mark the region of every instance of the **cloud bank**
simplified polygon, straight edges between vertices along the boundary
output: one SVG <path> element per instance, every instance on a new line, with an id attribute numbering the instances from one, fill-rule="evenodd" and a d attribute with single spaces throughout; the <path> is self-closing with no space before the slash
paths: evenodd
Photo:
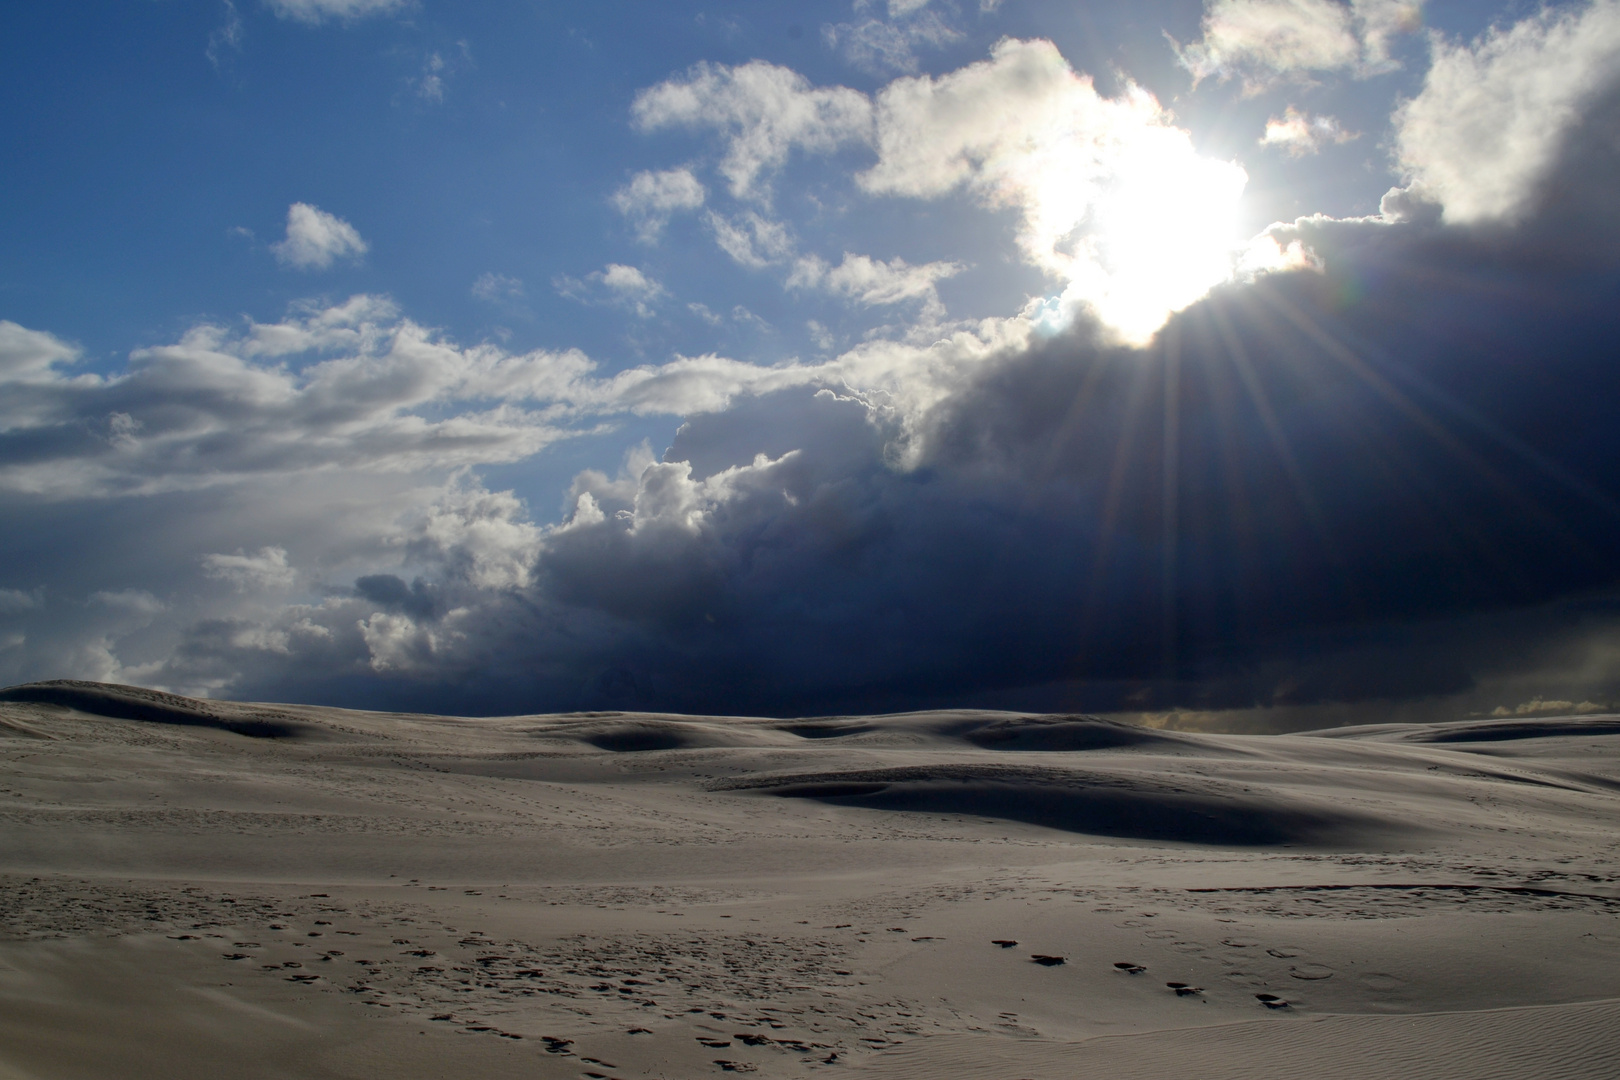
<path id="1" fill-rule="evenodd" d="M 911 321 L 814 361 L 680 356 L 607 374 L 584 352 L 468 345 L 414 321 L 384 296 L 296 305 L 275 322 L 204 323 L 108 372 L 47 331 L 0 322 L 0 514 L 29 525 L 0 535 L 0 673 L 9 681 L 69 674 L 237 696 L 464 712 L 616 707 L 806 714 L 965 703 L 1058 709 L 1302 709 L 1367 700 L 1441 700 L 1477 708 L 1619 697 L 1620 465 L 1611 432 L 1620 216 L 1612 197 L 1619 107 L 1602 3 L 1455 43 L 1436 39 L 1434 70 L 1393 121 L 1405 182 L 1366 218 L 1304 217 L 1266 230 L 1267 272 L 1237 273 L 1226 226 L 1245 178 L 1239 165 L 1202 156 L 1156 101 L 1136 88 L 1106 97 L 1046 42 L 1003 41 L 987 58 L 947 74 L 900 77 L 869 96 L 766 64 L 700 65 L 638 95 L 632 123 L 710 138 L 710 158 L 632 175 L 612 198 L 633 229 L 690 211 L 730 257 L 762 279 L 848 309 L 896 309 Z M 958 200 L 1011 221 L 1018 258 L 1049 276 L 1050 292 L 1001 317 L 951 321 L 938 297 L 970 272 L 964 261 L 835 248 L 815 254 L 773 209 L 774 186 L 808 156 L 840 156 L 850 192 L 875 204 Z M 555 522 L 484 477 L 557 444 L 649 415 L 681 422 L 668 448 L 632 447 L 616 470 L 579 471 Z M 579 282 L 587 298 L 653 314 L 681 302 L 672 276 L 613 261 Z M 1365 8 L 1342 9 L 1361 69 L 1373 23 Z M 1482 123 L 1496 139 L 1420 138 Z M 509 280 L 488 276 L 490 298 L 510 296 Z"/>

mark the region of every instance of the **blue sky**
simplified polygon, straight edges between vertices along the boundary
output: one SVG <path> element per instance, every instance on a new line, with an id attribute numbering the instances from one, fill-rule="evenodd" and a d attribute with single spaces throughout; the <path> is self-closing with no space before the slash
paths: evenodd
<path id="1" fill-rule="evenodd" d="M 9 505 L 0 596 L 0 677 L 100 677 L 195 692 L 499 711 L 601 706 L 790 712 L 972 701 L 1051 708 L 1312 707 L 1406 700 L 1470 710 L 1605 694 L 1585 613 L 1614 584 L 1611 443 L 1578 420 L 1603 382 L 1613 223 L 1602 137 L 1620 80 L 1620 10 L 1612 3 L 1527 4 L 1244 0 L 1126 5 L 1022 0 L 840 0 L 824 3 L 435 3 L 430 0 L 144 0 L 2 13 L 0 339 L 0 500 Z M 1385 684 L 1321 671 L 1387 670 L 1377 647 L 1445 676 Z M 1456 531 L 1412 516 L 1451 502 Z"/>

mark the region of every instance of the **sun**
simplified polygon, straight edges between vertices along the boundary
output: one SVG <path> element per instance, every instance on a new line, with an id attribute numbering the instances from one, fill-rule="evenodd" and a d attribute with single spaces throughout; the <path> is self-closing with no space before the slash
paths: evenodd
<path id="1" fill-rule="evenodd" d="M 1091 278 L 1077 277 L 1074 284 L 1087 287 L 1082 295 L 1127 344 L 1145 344 L 1172 314 L 1203 298 L 1214 286 L 1230 279 L 1244 241 L 1240 234 L 1240 202 L 1248 178 L 1241 166 L 1193 154 L 1185 134 L 1173 128 L 1147 128 L 1119 160 L 1116 180 L 1099 197 L 1082 244 Z"/>
<path id="2" fill-rule="evenodd" d="M 1119 341 L 1137 346 L 1147 343 L 1171 315 L 1197 301 L 1217 285 L 1233 278 L 1249 239 L 1241 234 L 1241 205 L 1249 175 L 1241 165 L 1199 154 L 1188 131 L 1174 125 L 1152 95 L 1137 86 L 1114 100 L 1091 98 L 1088 108 L 1039 132 L 1015 169 L 1006 169 L 999 199 L 1023 205 L 1024 221 L 1019 241 L 1027 257 L 1063 283 L 1059 308 L 1071 314 L 1085 308 Z"/>

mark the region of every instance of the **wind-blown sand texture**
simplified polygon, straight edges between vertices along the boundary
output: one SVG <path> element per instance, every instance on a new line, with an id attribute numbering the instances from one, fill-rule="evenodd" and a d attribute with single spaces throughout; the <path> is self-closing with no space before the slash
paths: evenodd
<path id="1" fill-rule="evenodd" d="M 472 719 L 197 701 L 98 683 L 43 683 L 0 691 L 0 1079 L 100 1078 L 627 1077 L 778 1076 L 1080 1078 L 1614 1078 L 1620 1069 L 1620 719 L 1612 716 L 1357 728 L 1294 736 L 1217 736 L 1148 731 L 1098 719 L 958 711 L 797 721 L 615 714 Z"/>

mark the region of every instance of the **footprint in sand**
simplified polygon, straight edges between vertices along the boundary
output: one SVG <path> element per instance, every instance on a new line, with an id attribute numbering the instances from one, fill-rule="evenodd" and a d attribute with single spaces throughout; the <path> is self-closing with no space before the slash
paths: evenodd
<path id="1" fill-rule="evenodd" d="M 993 939 L 990 944 L 996 945 L 1004 949 L 1014 947 L 1019 943 L 1015 940 L 1007 939 Z"/>
<path id="2" fill-rule="evenodd" d="M 1256 999 L 1269 1009 L 1280 1009 L 1289 1008 L 1289 1002 L 1276 995 L 1268 993 L 1259 993 L 1255 995 Z"/>
<path id="3" fill-rule="evenodd" d="M 1201 995 L 1204 989 L 1182 982 L 1172 981 L 1166 983 L 1166 986 L 1174 991 L 1178 997 L 1184 997 Z"/>
<path id="4" fill-rule="evenodd" d="M 1142 965 L 1130 962 L 1115 962 L 1113 966 L 1117 969 L 1125 973 L 1133 975 L 1138 975 L 1147 971 L 1146 967 Z"/>
<path id="5" fill-rule="evenodd" d="M 1032 954 L 1031 959 L 1033 962 L 1044 966 L 1058 966 L 1066 963 L 1066 958 L 1061 956 L 1041 954 Z"/>
<path id="6" fill-rule="evenodd" d="M 1404 987 L 1406 981 L 1398 976 L 1389 973 L 1379 972 L 1369 972 L 1360 976 L 1358 981 L 1363 988 L 1378 992 L 1390 992 Z"/>
<path id="7" fill-rule="evenodd" d="M 1250 948 L 1258 946 L 1260 942 L 1254 940 L 1241 938 L 1229 938 L 1221 940 L 1223 945 L 1234 948 Z"/>
<path id="8" fill-rule="evenodd" d="M 1334 975 L 1334 970 L 1322 964 L 1308 963 L 1290 967 L 1289 973 L 1292 978 L 1310 981 L 1329 979 Z"/>

